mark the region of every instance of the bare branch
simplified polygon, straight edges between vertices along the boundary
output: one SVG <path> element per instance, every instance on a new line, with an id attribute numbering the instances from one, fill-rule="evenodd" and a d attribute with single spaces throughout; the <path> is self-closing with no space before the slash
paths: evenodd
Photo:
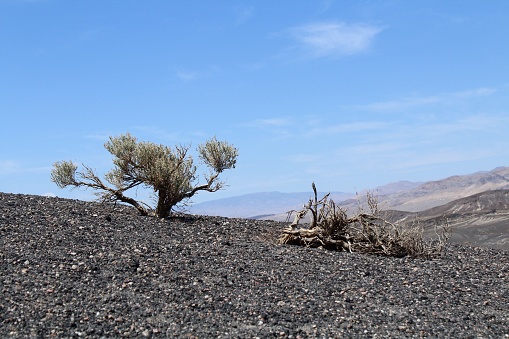
<path id="1" fill-rule="evenodd" d="M 337 207 L 333 201 L 328 199 L 330 193 L 325 195 L 322 199 L 318 200 L 316 188 L 313 182 L 314 199 L 310 199 L 301 211 L 288 211 L 287 221 L 289 221 L 292 214 L 295 213 L 295 221 L 283 230 L 279 242 L 283 244 L 291 244 L 309 246 L 321 246 L 325 248 L 354 251 L 392 256 L 403 256 L 408 255 L 416 257 L 430 257 L 440 254 L 447 242 L 449 231 L 447 221 L 440 234 L 435 226 L 437 240 L 429 242 L 424 241 L 422 228 L 418 225 L 411 227 L 406 227 L 390 222 L 381 216 L 378 204 L 378 199 L 369 192 L 367 199 L 370 213 L 365 213 L 361 211 L 348 219 L 346 211 Z M 296 228 L 300 220 L 308 212 L 312 212 L 312 218 L 309 228 Z"/>

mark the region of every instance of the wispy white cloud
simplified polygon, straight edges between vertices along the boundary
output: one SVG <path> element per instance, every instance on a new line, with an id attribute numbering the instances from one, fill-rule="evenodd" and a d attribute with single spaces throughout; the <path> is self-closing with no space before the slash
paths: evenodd
<path id="1" fill-rule="evenodd" d="M 373 111 L 391 111 L 407 109 L 413 107 L 425 105 L 432 104 L 439 102 L 440 98 L 437 96 L 429 96 L 427 97 L 415 97 L 403 98 L 398 100 L 394 100 L 379 102 L 372 103 L 365 105 L 356 107 L 358 108 Z"/>
<path id="2" fill-rule="evenodd" d="M 306 154 L 302 153 L 304 154 L 292 154 L 284 157 L 285 160 L 293 163 L 306 164 L 311 164 L 318 163 L 322 162 L 323 158 L 323 156 L 318 154 Z"/>
<path id="3" fill-rule="evenodd" d="M 44 3 L 49 2 L 48 0 L 5 0 L 6 3 Z"/>
<path id="4" fill-rule="evenodd" d="M 352 171 L 357 168 L 361 170 L 372 169 L 379 171 L 404 171 L 413 169 L 455 164 L 466 162 L 479 161 L 493 157 L 503 157 L 509 153 L 503 139 L 509 125 L 509 116 L 502 114 L 498 115 L 482 114 L 472 114 L 446 120 L 439 118 L 422 123 L 418 121 L 401 120 L 385 123 L 371 122 L 346 124 L 328 127 L 326 123 L 322 122 L 323 128 L 316 127 L 315 134 L 322 130 L 320 147 L 313 151 L 288 154 L 284 159 L 289 162 L 297 164 L 303 170 L 324 175 L 329 171 L 338 169 L 347 168 Z M 333 133 L 344 134 L 345 130 L 353 132 L 354 138 L 350 135 L 343 135 L 333 141 L 326 133 Z M 367 125 L 374 129 L 362 133 Z"/>
<path id="5" fill-rule="evenodd" d="M 242 126 L 251 128 L 255 128 L 260 130 L 267 131 L 275 135 L 279 138 L 287 138 L 292 136 L 292 132 L 291 132 L 290 128 L 293 124 L 293 120 L 286 118 L 269 118 L 265 119 L 258 119 L 242 124 Z"/>
<path id="6" fill-rule="evenodd" d="M 287 126 L 291 124 L 292 123 L 289 119 L 281 118 L 273 118 L 269 119 L 258 119 L 252 122 L 251 125 L 254 126 L 260 127 L 265 126 Z"/>
<path id="7" fill-rule="evenodd" d="M 235 26 L 239 26 L 243 24 L 253 15 L 254 11 L 254 6 L 251 6 L 247 7 L 243 7 L 236 10 L 236 13 Z"/>
<path id="8" fill-rule="evenodd" d="M 185 81 L 194 81 L 198 79 L 209 78 L 221 73 L 221 68 L 216 65 L 209 65 L 209 66 L 199 70 L 186 68 L 186 67 L 177 66 L 173 68 L 174 76 L 178 79 Z"/>
<path id="9" fill-rule="evenodd" d="M 425 152 L 425 151 L 410 153 L 406 157 L 399 159 L 399 161 L 391 163 L 389 167 L 396 169 L 405 169 L 422 167 L 427 166 L 442 165 L 470 161 L 480 160 L 497 155 L 496 151 L 483 148 L 471 149 L 460 149 L 456 147 L 452 148 L 433 149 L 433 152 Z"/>
<path id="10" fill-rule="evenodd" d="M 194 80 L 200 76 L 200 73 L 196 71 L 187 70 L 181 69 L 177 69 L 176 71 L 176 75 L 178 79 L 185 81 L 190 81 Z"/>
<path id="11" fill-rule="evenodd" d="M 380 140 L 355 144 L 355 143 L 344 147 L 338 148 L 335 152 L 337 156 L 342 157 L 355 158 L 359 157 L 364 158 L 367 156 L 374 156 L 390 154 L 394 154 L 397 152 L 404 152 L 410 148 L 408 143 L 404 143 L 396 141 L 386 141 Z"/>
<path id="12" fill-rule="evenodd" d="M 312 136 L 317 135 L 334 134 L 349 133 L 369 131 L 380 130 L 390 127 L 390 123 L 386 122 L 373 121 L 359 122 L 348 123 L 333 125 L 315 126 L 309 131 L 307 135 Z"/>
<path id="13" fill-rule="evenodd" d="M 255 71 L 260 70 L 266 67 L 267 65 L 268 64 L 264 61 L 258 61 L 256 62 L 251 62 L 243 63 L 241 66 L 245 69 L 249 70 L 250 71 Z"/>
<path id="14" fill-rule="evenodd" d="M 88 42 L 93 41 L 99 38 L 103 33 L 103 29 L 101 28 L 92 28 L 94 29 L 89 29 L 82 32 L 81 33 L 78 39 L 83 42 Z"/>
<path id="15" fill-rule="evenodd" d="M 21 166 L 18 162 L 10 160 L 2 160 L 4 161 L 0 161 L 0 175 L 2 175 L 14 173 L 19 171 L 21 167 Z"/>
<path id="16" fill-rule="evenodd" d="M 32 167 L 23 163 L 19 161 L 9 160 L 0 161 L 0 175 L 7 175 L 15 173 L 36 173 L 47 172 L 51 171 L 51 166 L 40 166 Z"/>
<path id="17" fill-rule="evenodd" d="M 277 131 L 280 131 L 285 128 L 288 129 L 288 135 L 290 128 L 294 133 L 304 137 L 311 137 L 332 135 L 350 133 L 359 133 L 377 131 L 389 130 L 393 124 L 392 122 L 372 121 L 360 121 L 348 123 L 336 124 L 331 124 L 330 120 L 312 118 L 308 120 L 303 119 L 301 123 L 296 123 L 292 119 L 286 118 L 270 118 L 266 119 L 257 119 L 247 123 L 243 126 L 261 129 Z"/>
<path id="18" fill-rule="evenodd" d="M 451 93 L 450 95 L 451 97 L 462 98 L 470 98 L 488 96 L 493 94 L 497 92 L 497 89 L 493 88 L 483 87 L 482 88 L 478 88 L 459 92 Z"/>
<path id="19" fill-rule="evenodd" d="M 300 48 L 304 49 L 309 56 L 314 57 L 349 55 L 359 53 L 369 49 L 376 35 L 380 33 L 383 29 L 381 27 L 360 23 L 350 24 L 339 22 L 334 22 L 330 23 L 316 23 L 290 28 L 288 31 L 291 37 L 299 43 Z"/>
<path id="20" fill-rule="evenodd" d="M 493 131 L 494 129 L 498 129 L 502 126 L 509 126 L 509 116 L 506 113 L 499 115 L 481 114 L 477 114 L 463 117 L 459 122 L 462 125 L 470 129 L 485 130 Z"/>
<path id="21" fill-rule="evenodd" d="M 85 139 L 89 139 L 96 140 L 105 141 L 109 140 L 110 135 L 104 134 L 88 134 L 84 136 Z"/>
<path id="22" fill-rule="evenodd" d="M 135 125 L 137 126 L 133 126 L 133 130 L 139 132 L 139 139 L 145 141 L 150 141 L 154 142 L 154 139 L 159 140 L 156 142 L 177 142 L 181 141 L 185 139 L 181 132 L 177 131 L 178 132 L 171 132 L 163 128 L 155 126 L 139 125 Z"/>
<path id="23" fill-rule="evenodd" d="M 439 137 L 443 137 L 444 139 L 451 138 L 456 135 L 461 138 L 468 134 L 477 135 L 483 135 L 480 133 L 489 133 L 490 135 L 494 135 L 506 133 L 507 127 L 504 126 L 509 126 L 509 116 L 503 115 L 476 114 L 460 117 L 460 118 L 448 121 L 442 121 L 438 120 L 421 126 L 417 126 L 411 129 L 415 135 L 421 135 L 435 138 Z"/>
<path id="24" fill-rule="evenodd" d="M 370 103 L 370 104 L 356 106 L 355 108 L 372 111 L 399 111 L 421 106 L 436 104 L 448 104 L 460 100 L 466 100 L 480 97 L 489 96 L 497 92 L 497 89 L 484 87 L 475 89 L 429 96 L 414 96 L 393 100 Z"/>
<path id="25" fill-rule="evenodd" d="M 321 2 L 320 12 L 325 12 L 329 10 L 333 3 L 333 0 L 325 0 Z"/>

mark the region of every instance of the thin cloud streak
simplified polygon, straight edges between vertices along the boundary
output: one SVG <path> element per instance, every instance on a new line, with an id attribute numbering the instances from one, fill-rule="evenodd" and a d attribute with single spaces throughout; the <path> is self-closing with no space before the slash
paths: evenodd
<path id="1" fill-rule="evenodd" d="M 498 89 L 492 88 L 482 87 L 484 88 L 478 88 L 476 89 L 453 93 L 451 95 L 452 97 L 463 98 L 471 98 L 475 97 L 488 96 L 496 93 Z"/>
<path id="2" fill-rule="evenodd" d="M 183 70 L 184 69 L 180 69 L 176 70 L 176 76 L 181 80 L 186 81 L 190 81 L 194 80 L 200 76 L 200 73 L 195 71 Z"/>
<path id="3" fill-rule="evenodd" d="M 315 154 L 294 154 L 292 155 L 286 156 L 283 158 L 287 161 L 300 164 L 304 163 L 320 163 L 323 159 L 323 157 L 319 155 Z"/>
<path id="4" fill-rule="evenodd" d="M 49 166 L 29 167 L 22 163 L 23 162 L 8 160 L 0 161 L 0 175 L 9 175 L 15 173 L 37 173 L 50 172 L 53 167 Z"/>
<path id="5" fill-rule="evenodd" d="M 285 160 L 297 164 L 304 172 L 319 175 L 337 175 L 342 169 L 346 171 L 357 171 L 370 172 L 369 168 L 376 168 L 377 171 L 405 171 L 411 169 L 423 168 L 431 166 L 444 165 L 463 162 L 480 161 L 501 153 L 495 149 L 491 151 L 484 148 L 462 149 L 455 147 L 446 147 L 432 150 L 419 148 L 414 149 L 411 145 L 406 145 L 402 146 L 395 144 L 388 143 L 383 145 L 373 144 L 356 145 L 335 150 L 332 154 L 326 151 L 314 154 L 296 154 L 285 157 Z"/>
<path id="6" fill-rule="evenodd" d="M 332 168 L 358 168 L 360 163 L 365 168 L 376 168 L 380 170 L 386 170 L 397 171 L 466 162 L 479 161 L 493 157 L 509 154 L 503 142 L 496 142 L 505 132 L 509 123 L 509 116 L 502 115 L 496 116 L 485 114 L 479 114 L 462 117 L 446 122 L 439 120 L 425 124 L 417 124 L 400 121 L 384 126 L 380 125 L 376 133 L 357 134 L 355 139 L 345 136 L 347 143 L 342 143 L 339 139 L 337 148 L 325 147 L 311 153 L 298 153 L 286 155 L 285 160 L 300 165 L 303 170 L 315 172 L 322 167 L 325 173 Z M 342 127 L 336 127 L 338 132 L 347 130 L 346 125 Z M 469 136 L 474 136 L 478 138 L 473 144 Z M 323 134 L 328 129 L 324 125 Z M 372 125 L 377 127 L 377 122 Z M 358 124 L 350 124 L 354 127 Z"/>
<path id="7" fill-rule="evenodd" d="M 285 119 L 262 119 L 256 121 L 260 124 L 274 126 L 287 126 L 291 124 L 291 123 L 289 120 Z"/>
<path id="8" fill-rule="evenodd" d="M 237 9 L 236 15 L 235 26 L 239 26 L 245 23 L 253 14 L 254 10 L 254 6 L 250 6 L 248 7 L 242 8 L 238 10 Z"/>
<path id="9" fill-rule="evenodd" d="M 427 153 L 421 152 L 417 152 L 410 156 L 406 157 L 395 163 L 391 163 L 391 167 L 398 170 L 439 165 L 457 163 L 465 161 L 483 160 L 489 157 L 497 155 L 497 152 L 491 150 L 481 149 L 458 150 L 457 148 L 448 148 L 446 149 L 436 150 Z"/>
<path id="10" fill-rule="evenodd" d="M 368 131 L 381 130 L 388 128 L 392 125 L 389 123 L 374 121 L 371 122 L 359 122 L 343 124 L 333 125 L 332 126 L 327 124 L 326 126 L 313 128 L 308 134 L 308 136 L 324 135 L 329 134 L 334 134 L 351 133 Z"/>
<path id="11" fill-rule="evenodd" d="M 355 24 L 341 23 L 317 23 L 290 28 L 289 32 L 292 38 L 298 42 L 301 47 L 313 57 L 335 56 L 356 54 L 365 51 L 369 49 L 375 36 L 382 31 L 382 28 L 361 23 Z"/>
<path id="12" fill-rule="evenodd" d="M 463 136 L 467 133 L 471 134 L 475 132 L 476 133 L 488 132 L 494 134 L 501 132 L 505 128 L 503 127 L 509 125 L 509 116 L 496 116 L 484 114 L 478 114 L 463 117 L 447 122 L 443 122 L 438 120 L 434 122 L 421 125 L 409 126 L 401 126 L 399 130 L 406 130 L 411 132 L 406 136 L 411 137 L 420 137 L 437 138 L 442 137 L 446 140 L 455 135 Z"/>
<path id="13" fill-rule="evenodd" d="M 97 140 L 102 141 L 109 140 L 110 136 L 111 135 L 101 134 L 88 134 L 83 136 L 85 137 L 83 138 L 88 139 Z"/>
<path id="14" fill-rule="evenodd" d="M 451 103 L 459 99 L 463 100 L 467 100 L 479 97 L 489 96 L 496 93 L 498 89 L 492 88 L 478 88 L 476 89 L 430 96 L 412 97 L 403 98 L 398 100 L 393 100 L 377 102 L 364 105 L 355 106 L 356 109 L 371 111 L 399 111 L 417 107 L 435 104 L 446 104 Z"/>
<path id="15" fill-rule="evenodd" d="M 292 124 L 292 123 L 289 119 L 281 118 L 271 118 L 267 119 L 257 119 L 253 121 L 246 124 L 247 125 L 245 126 L 262 128 L 267 127 L 277 127 L 288 126 Z"/>
<path id="16" fill-rule="evenodd" d="M 278 140 L 290 138 L 294 135 L 288 128 L 294 124 L 290 119 L 284 118 L 269 118 L 267 119 L 258 119 L 245 123 L 241 124 L 240 126 L 249 128 L 253 128 L 267 132 L 273 134 Z"/>
<path id="17" fill-rule="evenodd" d="M 0 161 L 0 175 L 10 174 L 13 173 L 20 171 L 21 167 L 21 165 L 17 162 L 9 160 L 2 160 L 4 161 Z"/>

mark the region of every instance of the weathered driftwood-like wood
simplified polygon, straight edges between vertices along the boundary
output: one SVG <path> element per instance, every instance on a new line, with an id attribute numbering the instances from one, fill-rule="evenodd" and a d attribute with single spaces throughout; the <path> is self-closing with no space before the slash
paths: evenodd
<path id="1" fill-rule="evenodd" d="M 406 227 L 389 222 L 381 216 L 376 198 L 368 194 L 368 203 L 371 213 L 361 213 L 348 218 L 345 210 L 338 208 L 332 200 L 328 200 L 329 194 L 318 200 L 315 184 L 313 182 L 314 199 L 310 199 L 308 203 L 299 211 L 291 210 L 288 214 L 287 222 L 295 212 L 294 221 L 282 231 L 279 243 L 323 248 L 342 251 L 343 250 L 386 255 L 399 257 L 407 255 L 429 257 L 440 253 L 448 239 L 448 226 L 446 222 L 441 235 L 437 231 L 438 239 L 435 243 L 423 242 L 422 228 L 418 226 Z M 298 228 L 300 222 L 309 211 L 311 215 L 309 228 Z"/>
<path id="2" fill-rule="evenodd" d="M 351 252 L 351 246 L 349 241 L 347 237 L 342 237 L 337 239 L 333 239 L 329 237 L 324 237 L 321 227 L 316 227 L 313 229 L 293 229 L 290 227 L 283 230 L 282 233 L 285 240 L 281 239 L 282 243 L 294 245 L 298 245 L 312 247 L 321 247 L 332 250 L 336 250 L 340 251 L 345 250 Z"/>

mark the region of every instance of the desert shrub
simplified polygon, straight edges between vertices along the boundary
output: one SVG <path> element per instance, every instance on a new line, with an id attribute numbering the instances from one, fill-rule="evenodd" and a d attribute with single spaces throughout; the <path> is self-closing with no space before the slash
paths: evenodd
<path id="1" fill-rule="evenodd" d="M 219 176 L 224 170 L 234 168 L 238 154 L 238 150 L 226 142 L 218 141 L 215 137 L 198 146 L 198 154 L 200 159 L 210 170 L 209 174 L 205 176 L 206 183 L 199 184 L 196 172 L 197 168 L 194 163 L 192 156 L 188 155 L 189 146 L 178 145 L 174 148 L 149 142 L 141 142 L 128 133 L 116 137 L 112 137 L 103 145 L 113 156 L 114 168 L 103 176 L 108 185 L 88 166 L 83 165 L 84 171 L 78 171 L 78 166 L 71 161 L 56 162 L 51 173 L 51 180 L 61 188 L 69 186 L 74 188 L 81 187 L 94 189 L 100 201 L 107 202 L 121 202 L 129 204 L 135 207 L 142 216 L 153 212 L 160 217 L 167 217 L 174 207 L 190 198 L 200 191 L 214 192 L 224 187 L 226 183 L 219 180 Z M 152 189 L 156 203 L 155 211 L 151 206 L 127 196 L 125 192 L 141 185 Z"/>
<path id="2" fill-rule="evenodd" d="M 318 200 L 316 187 L 313 182 L 314 197 L 301 210 L 288 212 L 288 222 L 295 213 L 294 220 L 289 227 L 282 231 L 278 243 L 300 245 L 339 250 L 347 250 L 351 252 L 359 252 L 401 257 L 406 256 L 429 258 L 440 254 L 447 243 L 449 235 L 449 229 L 446 219 L 444 224 L 440 229 L 435 225 L 435 239 L 425 240 L 423 236 L 424 230 L 417 221 L 411 225 L 393 223 L 384 218 L 376 197 L 370 193 L 367 193 L 367 204 L 370 211 L 364 212 L 361 208 L 356 215 L 348 218 L 346 210 L 338 206 L 328 198 L 329 194 Z M 309 212 L 310 220 L 309 228 L 298 228 L 299 223 Z"/>

